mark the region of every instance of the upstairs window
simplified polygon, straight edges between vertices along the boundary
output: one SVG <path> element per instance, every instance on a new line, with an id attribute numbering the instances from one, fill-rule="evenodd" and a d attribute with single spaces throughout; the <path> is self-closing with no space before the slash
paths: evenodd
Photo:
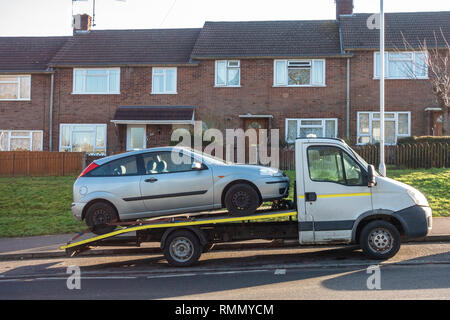
<path id="1" fill-rule="evenodd" d="M 74 69 L 73 76 L 73 94 L 120 94 L 120 68 L 95 69 Z"/>
<path id="2" fill-rule="evenodd" d="M 426 52 L 385 52 L 385 79 L 428 79 L 427 53 Z M 374 77 L 378 79 L 380 76 L 380 53 L 375 51 L 374 58 Z"/>
<path id="3" fill-rule="evenodd" d="M 221 60 L 216 62 L 215 67 L 215 86 L 219 86 L 238 87 L 240 86 L 240 60 Z"/>
<path id="4" fill-rule="evenodd" d="M 173 68 L 152 68 L 152 94 L 177 94 L 177 67 Z"/>
<path id="5" fill-rule="evenodd" d="M 315 59 L 311 60 L 274 60 L 274 86 L 290 86 L 294 87 L 309 86 L 325 86 L 325 59 Z"/>
<path id="6" fill-rule="evenodd" d="M 30 100 L 31 75 L 0 75 L 0 100 Z"/>

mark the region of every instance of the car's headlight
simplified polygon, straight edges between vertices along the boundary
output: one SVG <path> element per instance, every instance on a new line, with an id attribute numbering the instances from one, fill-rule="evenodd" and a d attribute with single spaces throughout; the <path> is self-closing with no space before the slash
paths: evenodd
<path id="1" fill-rule="evenodd" d="M 407 189 L 407 191 L 410 197 L 414 202 L 416 205 L 423 206 L 429 206 L 428 202 L 425 196 L 420 192 L 416 190 Z"/>
<path id="2" fill-rule="evenodd" d="M 269 176 L 278 177 L 282 177 L 283 175 L 283 173 L 281 171 L 269 168 L 262 168 L 264 169 L 260 169 L 260 175 Z"/>

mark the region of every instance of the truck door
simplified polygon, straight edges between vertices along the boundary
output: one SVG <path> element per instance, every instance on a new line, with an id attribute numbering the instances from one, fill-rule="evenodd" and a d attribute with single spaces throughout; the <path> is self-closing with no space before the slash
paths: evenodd
<path id="1" fill-rule="evenodd" d="M 299 198 L 304 198 L 306 216 L 311 216 L 315 243 L 340 242 L 350 242 L 353 224 L 359 215 L 372 209 L 371 189 L 367 185 L 366 171 L 342 148 L 337 145 L 323 144 L 303 144 L 303 152 L 307 165 L 303 165 L 304 187 L 304 194 L 299 194 Z"/>

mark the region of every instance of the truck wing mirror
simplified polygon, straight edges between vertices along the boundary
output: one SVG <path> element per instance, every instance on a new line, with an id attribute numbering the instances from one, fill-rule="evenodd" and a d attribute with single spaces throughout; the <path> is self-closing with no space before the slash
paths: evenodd
<path id="1" fill-rule="evenodd" d="M 375 169 L 373 165 L 369 165 L 368 168 L 368 187 L 372 187 L 376 185 Z"/>

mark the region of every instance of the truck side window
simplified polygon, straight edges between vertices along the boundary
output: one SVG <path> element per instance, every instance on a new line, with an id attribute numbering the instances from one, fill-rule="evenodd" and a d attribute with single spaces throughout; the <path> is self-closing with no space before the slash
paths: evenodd
<path id="1" fill-rule="evenodd" d="M 310 177 L 312 181 L 321 182 L 331 182 L 349 185 L 363 185 L 363 175 L 360 167 L 347 153 L 336 147 L 319 146 L 308 147 L 308 164 Z"/>
<path id="2" fill-rule="evenodd" d="M 317 146 L 313 147 L 308 147 L 308 163 L 310 176 L 311 180 L 321 182 L 333 182 L 337 183 L 346 184 L 344 173 L 342 158 L 342 153 L 340 149 L 334 147 Z"/>
<path id="3" fill-rule="evenodd" d="M 347 153 L 343 152 L 343 156 L 345 173 L 348 186 L 349 185 L 362 185 L 363 183 L 363 177 L 360 166 L 350 157 Z"/>

